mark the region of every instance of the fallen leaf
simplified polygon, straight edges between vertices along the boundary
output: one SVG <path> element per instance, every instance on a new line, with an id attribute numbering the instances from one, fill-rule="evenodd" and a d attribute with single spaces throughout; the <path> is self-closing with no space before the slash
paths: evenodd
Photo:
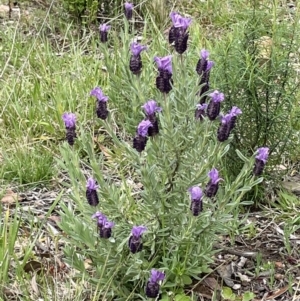
<path id="1" fill-rule="evenodd" d="M 27 273 L 37 271 L 41 271 L 42 267 L 42 264 L 39 262 L 34 260 L 30 260 L 32 261 L 27 262 L 24 267 L 24 271 Z"/>
<path id="2" fill-rule="evenodd" d="M 209 277 L 205 278 L 202 282 L 204 284 L 214 291 L 217 289 L 220 289 L 220 286 L 215 278 L 211 277 Z"/>
<path id="3" fill-rule="evenodd" d="M 39 295 L 39 291 L 38 286 L 36 280 L 36 273 L 32 278 L 31 282 L 31 286 L 33 291 L 35 295 Z"/>
<path id="4" fill-rule="evenodd" d="M 2 197 L 1 202 L 1 203 L 8 204 L 14 204 L 18 201 L 22 199 L 18 196 L 19 195 L 15 193 L 11 190 L 7 190 L 5 195 Z"/>
<path id="5" fill-rule="evenodd" d="M 283 294 L 289 289 L 289 285 L 286 286 L 273 292 L 272 295 L 271 295 L 265 298 L 267 299 L 264 300 L 271 300 L 276 298 Z"/>

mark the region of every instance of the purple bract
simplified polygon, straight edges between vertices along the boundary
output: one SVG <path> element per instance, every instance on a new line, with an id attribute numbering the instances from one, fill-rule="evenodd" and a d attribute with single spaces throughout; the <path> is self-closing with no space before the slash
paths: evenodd
<path id="1" fill-rule="evenodd" d="M 76 115 L 73 113 L 64 113 L 62 116 L 63 121 L 64 121 L 66 129 L 67 128 L 74 128 L 76 124 Z"/>
<path id="2" fill-rule="evenodd" d="M 199 200 L 201 199 L 203 194 L 201 189 L 199 188 L 201 187 L 195 186 L 194 187 L 190 187 L 188 190 L 188 191 L 190 194 L 191 200 Z"/>
<path id="3" fill-rule="evenodd" d="M 229 114 L 233 116 L 237 116 L 241 114 L 242 114 L 242 112 L 238 107 L 234 106 L 233 106 L 230 111 Z"/>
<path id="4" fill-rule="evenodd" d="M 156 62 L 158 69 L 164 71 L 168 71 L 168 73 L 172 74 L 172 55 L 168 55 L 170 56 L 160 57 L 154 57 L 154 61 Z"/>
<path id="5" fill-rule="evenodd" d="M 98 101 L 103 102 L 107 102 L 108 100 L 108 96 L 104 95 L 103 91 L 98 87 L 95 87 L 90 93 L 91 96 L 95 96 L 96 97 Z"/>
<path id="6" fill-rule="evenodd" d="M 125 2 L 124 6 L 126 11 L 131 11 L 133 9 L 134 5 L 132 3 L 126 2 Z"/>
<path id="7" fill-rule="evenodd" d="M 99 27 L 99 30 L 102 32 L 108 32 L 110 30 L 111 26 L 106 24 L 105 22 L 105 24 L 101 24 Z"/>
<path id="8" fill-rule="evenodd" d="M 208 176 L 209 176 L 211 180 L 211 184 L 217 184 L 221 179 L 220 177 L 219 179 L 219 174 L 217 169 L 213 168 L 208 174 Z"/>
<path id="9" fill-rule="evenodd" d="M 146 114 L 148 115 L 152 115 L 156 112 L 161 112 L 162 110 L 162 108 L 158 106 L 157 105 L 156 101 L 154 100 L 150 100 L 146 102 L 142 107 L 145 111 Z"/>
<path id="10" fill-rule="evenodd" d="M 99 187 L 96 183 L 96 182 L 93 178 L 89 178 L 87 181 L 86 188 L 90 190 L 95 190 Z"/>
<path id="11" fill-rule="evenodd" d="M 218 103 L 224 101 L 224 94 L 219 92 L 220 91 L 216 90 L 215 91 L 209 94 L 209 95 L 212 99 L 212 101 Z"/>
<path id="12" fill-rule="evenodd" d="M 163 281 L 165 279 L 165 275 L 164 273 L 160 271 L 155 269 L 151 269 L 151 274 L 149 280 L 150 282 L 154 283 L 158 283 L 159 281 Z"/>
<path id="13" fill-rule="evenodd" d="M 170 16 L 174 27 L 177 28 L 183 28 L 184 31 L 188 28 L 192 21 L 192 19 L 190 18 L 186 18 L 180 15 L 179 13 L 175 12 L 171 12 Z"/>
<path id="14" fill-rule="evenodd" d="M 139 238 L 140 238 L 143 233 L 147 230 L 147 227 L 143 226 L 133 226 L 132 231 L 131 229 L 131 233 L 134 237 Z"/>
<path id="15" fill-rule="evenodd" d="M 139 123 L 137 131 L 138 135 L 143 136 L 141 137 L 145 137 L 147 136 L 149 127 L 153 127 L 152 123 L 148 120 L 144 120 Z"/>
<path id="16" fill-rule="evenodd" d="M 269 155 L 269 148 L 267 147 L 262 147 L 257 149 L 257 154 L 255 158 L 264 162 L 265 163 L 266 163 Z"/>
<path id="17" fill-rule="evenodd" d="M 140 51 L 147 50 L 147 46 L 142 45 L 136 42 L 132 42 L 130 46 L 131 53 L 135 56 L 137 56 L 142 52 Z"/>

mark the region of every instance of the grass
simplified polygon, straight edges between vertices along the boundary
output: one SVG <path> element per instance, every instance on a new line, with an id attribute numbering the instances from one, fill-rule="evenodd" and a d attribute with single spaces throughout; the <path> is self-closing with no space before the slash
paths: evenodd
<path id="1" fill-rule="evenodd" d="M 18 192 L 31 190 L 37 187 L 45 187 L 49 190 L 59 191 L 62 189 L 61 180 L 64 176 L 58 163 L 61 155 L 61 146 L 65 138 L 65 131 L 61 115 L 65 112 L 75 112 L 82 129 L 89 129 L 96 134 L 99 130 L 96 126 L 91 128 L 94 118 L 94 100 L 88 95 L 92 87 L 99 86 L 109 91 L 113 83 L 123 72 L 120 66 L 115 66 L 117 71 L 114 78 L 105 71 L 98 43 L 98 33 L 92 29 L 80 35 L 77 25 L 71 22 L 58 4 L 48 1 L 44 11 L 40 6 L 31 6 L 21 3 L 21 7 L 28 10 L 28 16 L 21 9 L 21 18 L 12 22 L 2 19 L 4 32 L 1 38 L 0 52 L 4 55 L 0 58 L 0 163 L 0 178 L 4 194 L 7 187 L 14 187 Z M 98 291 L 93 293 L 83 274 L 81 279 L 76 278 L 65 266 L 59 257 L 62 253 L 58 234 L 47 218 L 52 216 L 56 204 L 60 201 L 62 194 L 59 194 L 48 210 L 42 213 L 45 217 L 45 222 L 41 222 L 33 213 L 25 212 L 22 203 L 12 208 L 1 205 L 0 246 L 0 260 L 1 264 L 0 281 L 3 291 L 2 299 L 15 295 L 20 300 L 33 300 L 40 296 L 46 300 L 97 300 Z M 237 34 L 238 25 L 243 26 L 252 5 L 249 1 L 238 0 L 228 1 L 179 1 L 174 4 L 178 9 L 192 15 L 197 21 L 191 30 L 191 34 L 194 38 L 190 47 L 194 50 L 204 47 L 217 49 L 224 46 L 224 41 L 228 40 L 232 34 Z M 84 134 L 78 143 L 81 156 L 80 160 L 83 166 L 87 156 L 91 158 L 91 153 L 107 150 L 104 154 L 107 160 L 105 164 L 108 174 L 120 169 L 130 171 L 121 149 L 114 148 L 114 142 L 107 138 L 107 134 L 103 131 L 96 136 L 97 142 L 95 150 L 86 149 Z M 278 223 L 284 221 L 284 244 L 288 255 L 292 253 L 289 237 L 299 229 L 299 219 L 295 214 L 295 204 L 299 200 L 288 193 L 280 193 L 276 209 L 268 208 L 277 218 Z M 147 20 L 153 20 L 146 25 L 140 35 L 149 40 L 154 33 L 162 32 L 170 25 L 166 20 L 170 11 L 161 8 L 160 1 L 154 1 L 146 10 Z M 257 236 L 257 229 L 250 227 L 240 230 L 238 219 L 232 237 L 241 231 L 252 237 Z M 44 244 L 47 239 L 50 247 L 43 257 L 35 250 L 37 241 Z M 29 263 L 39 263 L 34 267 L 23 268 Z M 267 14 L 271 8 L 268 4 L 263 7 Z M 119 129 L 121 136 L 127 138 L 127 133 Z M 119 37 L 116 33 L 114 43 L 118 46 Z M 156 41 L 152 41 L 152 48 L 157 48 Z M 116 48 L 116 55 L 125 49 Z M 122 15 L 116 17 L 121 23 Z M 65 165 L 72 164 L 71 158 Z M 115 96 L 116 101 L 122 97 Z M 97 165 L 96 159 L 91 163 Z M 274 286 L 272 277 L 270 285 Z M 129 98 L 133 96 L 124 94 Z"/>

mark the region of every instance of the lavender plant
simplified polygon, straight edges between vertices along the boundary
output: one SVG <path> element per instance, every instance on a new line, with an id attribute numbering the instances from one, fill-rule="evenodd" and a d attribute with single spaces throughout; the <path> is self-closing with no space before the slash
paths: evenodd
<path id="1" fill-rule="evenodd" d="M 69 243 L 64 250 L 68 263 L 80 272 L 77 277 L 86 278 L 99 293 L 99 298 L 126 300 L 144 300 L 157 297 L 162 293 L 182 293 L 185 285 L 190 284 L 202 274 L 210 271 L 209 265 L 213 262 L 214 245 L 219 235 L 228 233 L 233 214 L 243 202 L 243 195 L 264 179 L 258 176 L 262 173 L 268 156 L 267 146 L 248 158 L 236 149 L 236 154 L 245 162 L 237 177 L 231 182 L 224 181 L 222 162 L 228 152 L 234 134 L 233 130 L 237 117 L 242 111 L 235 106 L 224 117 L 222 105 L 226 102 L 224 94 L 216 90 L 209 95 L 211 99 L 208 105 L 199 104 L 199 75 L 195 71 L 196 60 L 192 65 L 192 55 L 188 55 L 184 58 L 173 55 L 157 56 L 148 47 L 152 56 L 143 68 L 153 64 L 153 56 L 158 69 L 147 73 L 141 72 L 139 79 L 133 77 L 128 67 L 129 55 L 121 51 L 118 56 L 112 56 L 106 48 L 105 54 L 111 58 L 107 62 L 115 66 L 123 61 L 122 68 L 127 68 L 127 85 L 118 85 L 118 91 L 113 81 L 111 88 L 116 95 L 124 90 L 136 95 L 141 104 L 132 103 L 139 114 L 132 114 L 133 109 L 125 111 L 122 102 L 112 101 L 116 108 L 121 107 L 120 113 L 129 114 L 129 121 L 134 124 L 135 132 L 127 131 L 131 136 L 131 141 L 123 141 L 115 134 L 113 119 L 98 119 L 97 121 L 115 143 L 115 148 L 120 151 L 130 170 L 116 167 L 114 174 L 107 172 L 107 162 L 95 151 L 90 133 L 81 129 L 77 147 L 86 149 L 88 160 L 81 159 L 76 151 L 71 152 L 67 145 L 62 145 L 60 166 L 69 172 L 70 180 L 70 197 L 75 206 L 62 204 L 61 220 L 60 226 L 66 235 Z M 88 259 L 92 268 L 87 271 L 83 262 Z M 196 107 L 201 112 L 195 116 Z M 131 84 L 139 81 L 136 87 Z M 80 168 L 85 165 L 85 172 Z M 89 202 L 83 199 L 84 194 Z M 221 118 L 221 125 L 217 120 Z M 206 65 L 205 72 L 209 71 Z M 207 60 L 207 55 L 202 59 Z"/>

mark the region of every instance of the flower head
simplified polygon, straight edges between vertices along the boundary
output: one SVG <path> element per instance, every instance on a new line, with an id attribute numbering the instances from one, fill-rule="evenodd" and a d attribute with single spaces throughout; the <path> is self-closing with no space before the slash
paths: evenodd
<path id="1" fill-rule="evenodd" d="M 155 61 L 160 72 L 161 71 L 166 71 L 170 74 L 172 74 L 172 55 L 168 55 L 170 56 L 160 57 L 154 57 L 154 61 Z"/>
<path id="2" fill-rule="evenodd" d="M 195 186 L 191 187 L 188 190 L 188 191 L 190 194 L 191 200 L 199 200 L 201 199 L 203 194 L 201 189 L 199 188 L 201 187 Z"/>
<path id="3" fill-rule="evenodd" d="M 209 95 L 212 99 L 212 101 L 216 103 L 220 103 L 220 102 L 224 101 L 224 94 L 219 92 L 220 91 L 216 90 L 215 91 L 209 94 Z"/>
<path id="4" fill-rule="evenodd" d="M 76 115 L 73 113 L 64 113 L 62 116 L 62 118 L 65 124 L 65 126 L 67 129 L 70 128 L 75 128 L 76 122 Z"/>
<path id="5" fill-rule="evenodd" d="M 97 224 L 99 230 L 99 234 L 101 238 L 110 238 L 112 233 L 112 228 L 113 228 L 115 224 L 107 219 L 107 218 L 104 214 L 100 212 L 96 212 L 93 216 L 92 214 L 92 218 L 96 218 L 98 219 Z"/>
<path id="6" fill-rule="evenodd" d="M 90 93 L 91 96 L 95 96 L 99 102 L 107 102 L 108 100 L 108 96 L 104 95 L 103 91 L 98 87 L 95 87 Z"/>
<path id="7" fill-rule="evenodd" d="M 152 127 L 153 126 L 151 122 L 148 120 L 144 120 L 140 122 L 138 126 L 137 131 L 138 135 L 143 136 L 141 137 L 145 137 L 147 136 L 149 127 Z"/>
<path id="8" fill-rule="evenodd" d="M 158 283 L 159 281 L 163 281 L 165 279 L 165 275 L 164 273 L 160 271 L 155 269 L 151 269 L 151 274 L 149 280 L 150 282 L 154 283 Z"/>
<path id="9" fill-rule="evenodd" d="M 164 273 L 159 271 L 160 270 L 152 269 L 151 272 L 151 274 L 146 286 L 145 292 L 147 297 L 152 298 L 156 298 L 158 297 L 160 288 L 159 281 L 163 281 L 165 277 L 165 275 Z"/>
<path id="10" fill-rule="evenodd" d="M 269 148 L 267 147 L 262 147 L 257 149 L 257 154 L 255 158 L 262 161 L 262 162 L 266 163 L 269 155 Z"/>
<path id="11" fill-rule="evenodd" d="M 124 5 L 125 11 L 125 15 L 128 20 L 130 20 L 132 18 L 132 14 L 134 5 L 131 3 L 127 2 L 126 1 Z"/>
<path id="12" fill-rule="evenodd" d="M 148 47 L 140 44 L 137 42 L 132 42 L 130 46 L 131 53 L 135 56 L 137 56 L 142 52 L 140 51 L 147 50 Z"/>
<path id="13" fill-rule="evenodd" d="M 140 238 L 143 233 L 146 232 L 147 228 L 148 227 L 142 226 L 133 226 L 132 231 L 131 229 L 131 234 L 136 238 Z"/>
<path id="14" fill-rule="evenodd" d="M 111 26 L 106 24 L 105 22 L 103 25 L 102 23 L 99 27 L 100 32 L 106 32 L 106 33 L 110 30 Z"/>
<path id="15" fill-rule="evenodd" d="M 215 168 L 214 168 L 210 171 L 209 171 L 208 175 L 210 178 L 212 184 L 217 184 L 221 179 L 220 177 L 219 179 L 219 174 L 217 169 Z"/>
<path id="16" fill-rule="evenodd" d="M 146 114 L 148 115 L 152 115 L 156 112 L 161 112 L 162 110 L 162 108 L 158 106 L 157 105 L 156 101 L 154 100 L 150 100 L 146 102 L 142 107 L 145 111 Z"/>
<path id="17" fill-rule="evenodd" d="M 97 190 L 99 186 L 97 185 L 95 180 L 92 178 L 88 178 L 86 186 L 87 189 L 92 190 Z"/>

